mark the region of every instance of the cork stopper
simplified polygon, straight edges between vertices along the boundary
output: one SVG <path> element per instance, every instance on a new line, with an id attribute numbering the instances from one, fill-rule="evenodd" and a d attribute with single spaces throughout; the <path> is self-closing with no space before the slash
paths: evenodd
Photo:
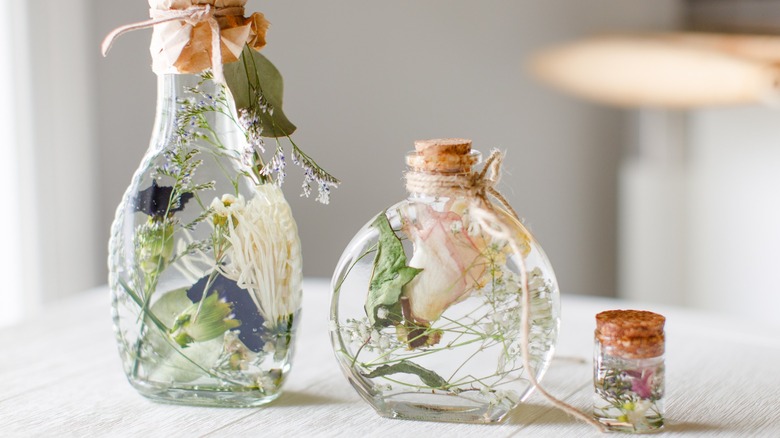
<path id="1" fill-rule="evenodd" d="M 631 310 L 612 310 L 596 314 L 596 337 L 603 346 L 611 350 L 612 355 L 633 359 L 638 359 L 656 357 L 664 354 L 665 344 L 665 336 L 664 331 L 665 317 L 654 312 Z"/>
<path id="2" fill-rule="evenodd" d="M 415 140 L 415 151 L 407 155 L 407 165 L 415 171 L 438 173 L 465 173 L 470 172 L 472 167 L 480 162 L 480 154 L 476 151 L 471 151 L 472 141 L 468 139 L 456 138 L 446 138 L 442 139 Z"/>

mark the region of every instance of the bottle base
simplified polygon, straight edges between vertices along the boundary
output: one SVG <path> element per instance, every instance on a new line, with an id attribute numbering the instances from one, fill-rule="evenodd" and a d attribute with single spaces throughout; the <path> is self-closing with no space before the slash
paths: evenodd
<path id="1" fill-rule="evenodd" d="M 371 400 L 369 402 L 379 415 L 388 418 L 425 421 L 484 424 L 501 422 L 513 407 L 499 404 L 491 404 L 452 394 L 420 393 L 402 393 Z"/>
<path id="2" fill-rule="evenodd" d="M 260 407 L 274 401 L 281 395 L 281 391 L 268 395 L 261 391 L 249 389 L 239 390 L 232 388 L 212 388 L 195 386 L 191 388 L 177 388 L 169 387 L 163 388 L 151 385 L 147 385 L 131 382 L 132 386 L 143 396 L 156 402 L 179 405 L 211 407 L 242 408 Z"/>
<path id="3" fill-rule="evenodd" d="M 605 426 L 608 432 L 626 433 L 635 434 L 650 434 L 659 433 L 664 430 L 664 423 L 662 418 L 649 418 L 642 422 L 637 424 L 612 418 L 606 418 L 595 416 L 595 419 Z"/>

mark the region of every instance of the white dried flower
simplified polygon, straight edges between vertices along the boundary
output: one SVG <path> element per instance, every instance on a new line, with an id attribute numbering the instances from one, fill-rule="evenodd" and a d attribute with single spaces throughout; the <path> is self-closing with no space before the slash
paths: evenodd
<path id="1" fill-rule="evenodd" d="M 213 213 L 230 219 L 225 222 L 228 229 L 226 238 L 230 245 L 226 251 L 226 262 L 218 267 L 222 275 L 237 282 L 238 286 L 249 291 L 266 323 L 272 326 L 284 321 L 300 307 L 302 292 L 302 269 L 301 246 L 296 225 L 289 206 L 278 186 L 270 184 L 257 186 L 254 198 L 247 202 L 240 196 L 226 195 L 212 203 Z"/>

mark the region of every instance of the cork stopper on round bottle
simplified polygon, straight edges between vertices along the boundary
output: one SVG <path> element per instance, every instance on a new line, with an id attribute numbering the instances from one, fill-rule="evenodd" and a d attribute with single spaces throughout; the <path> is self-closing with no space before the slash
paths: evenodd
<path id="1" fill-rule="evenodd" d="M 596 314 L 596 336 L 601 345 L 610 350 L 612 355 L 633 359 L 649 358 L 663 355 L 665 347 L 665 336 L 664 331 L 665 317 L 649 311 L 625 310 L 612 310 Z"/>
<path id="2" fill-rule="evenodd" d="M 415 171 L 439 173 L 465 173 L 470 172 L 472 167 L 480 162 L 480 154 L 476 151 L 471 151 L 472 141 L 468 139 L 456 138 L 447 138 L 443 139 L 415 140 L 415 151 L 407 155 L 407 165 Z"/>

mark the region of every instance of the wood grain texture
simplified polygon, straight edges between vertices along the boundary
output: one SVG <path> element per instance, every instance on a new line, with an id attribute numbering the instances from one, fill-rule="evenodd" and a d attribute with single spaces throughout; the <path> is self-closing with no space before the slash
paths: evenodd
<path id="1" fill-rule="evenodd" d="M 93 290 L 64 301 L 23 324 L 0 331 L 0 437 L 75 436 L 215 437 L 220 436 L 314 436 L 318 437 L 481 436 L 501 437 L 522 436 L 603 436 L 549 406 L 535 394 L 502 424 L 486 426 L 407 421 L 381 418 L 359 398 L 341 374 L 331 349 L 327 332 L 328 284 L 324 281 L 305 281 L 304 313 L 295 362 L 284 394 L 270 406 L 252 409 L 223 409 L 177 406 L 154 403 L 138 395 L 125 380 L 116 351 L 109 314 L 109 299 L 107 289 Z M 667 428 L 663 436 L 780 437 L 780 334 L 722 316 L 651 305 L 648 309 L 667 315 Z M 592 391 L 591 356 L 595 313 L 607 309 L 633 307 L 621 301 L 567 296 L 563 300 L 563 322 L 558 354 L 543 383 L 550 392 L 582 409 L 589 409 Z"/>

